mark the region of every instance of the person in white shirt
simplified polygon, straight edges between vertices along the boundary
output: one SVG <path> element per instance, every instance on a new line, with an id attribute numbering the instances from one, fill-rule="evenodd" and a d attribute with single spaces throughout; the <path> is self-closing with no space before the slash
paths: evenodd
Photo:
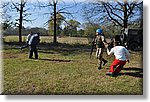
<path id="1" fill-rule="evenodd" d="M 120 45 L 120 41 L 115 41 L 115 47 L 114 47 L 109 51 L 108 47 L 107 50 L 107 54 L 109 55 L 114 54 L 115 58 L 115 59 L 112 63 L 110 67 L 109 73 L 108 71 L 106 74 L 107 75 L 112 75 L 113 76 L 119 74 L 119 73 L 123 68 L 123 67 L 126 63 L 126 62 L 130 63 L 129 62 L 130 55 L 128 51 L 125 47 Z"/>
<path id="2" fill-rule="evenodd" d="M 26 44 L 26 45 L 21 47 L 21 50 L 28 47 L 30 45 L 28 44 L 30 39 L 33 34 L 33 32 L 29 32 L 31 33 L 27 35 Z"/>

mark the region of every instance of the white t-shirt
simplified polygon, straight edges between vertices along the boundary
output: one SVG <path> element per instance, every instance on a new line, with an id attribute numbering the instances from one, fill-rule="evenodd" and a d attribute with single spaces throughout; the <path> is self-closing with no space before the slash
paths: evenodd
<path id="1" fill-rule="evenodd" d="M 108 49 L 107 48 L 107 53 L 108 55 L 113 54 L 114 54 L 116 59 L 124 61 L 129 59 L 130 55 L 128 51 L 125 47 L 121 46 L 117 46 L 113 47 L 110 51 L 110 53 Z"/>
<path id="2" fill-rule="evenodd" d="M 26 41 L 28 42 L 30 39 L 32 35 L 33 34 L 28 34 Z"/>

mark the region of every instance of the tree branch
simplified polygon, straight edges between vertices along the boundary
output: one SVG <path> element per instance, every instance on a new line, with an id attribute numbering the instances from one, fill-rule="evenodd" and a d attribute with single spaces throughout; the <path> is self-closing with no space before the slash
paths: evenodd
<path id="1" fill-rule="evenodd" d="M 108 15 L 111 19 L 112 20 L 116 22 L 116 23 L 122 27 L 124 26 L 118 21 L 118 20 L 113 18 L 110 13 L 108 9 L 107 8 L 106 3 L 102 3 L 105 8 Z"/>
<path id="2" fill-rule="evenodd" d="M 15 8 L 13 8 L 17 10 L 17 12 L 20 11 L 19 7 L 16 6 L 12 0 L 11 1 L 12 3 Z M 18 3 L 18 5 L 19 5 L 19 4 Z"/>

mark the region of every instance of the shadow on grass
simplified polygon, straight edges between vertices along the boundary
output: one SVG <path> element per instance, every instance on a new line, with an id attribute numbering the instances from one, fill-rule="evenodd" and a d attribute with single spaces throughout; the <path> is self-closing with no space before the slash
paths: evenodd
<path id="1" fill-rule="evenodd" d="M 50 51 L 38 50 L 38 52 L 48 54 L 55 54 L 55 52 Z"/>
<path id="2" fill-rule="evenodd" d="M 119 73 L 122 75 L 126 75 L 135 77 L 139 78 L 143 78 L 143 68 L 137 68 L 132 67 L 128 68 L 123 68 L 123 70 L 127 71 L 123 73 Z"/>
<path id="3" fill-rule="evenodd" d="M 62 54 L 64 56 L 66 56 L 72 54 L 74 55 L 79 54 L 82 52 L 90 52 L 91 46 L 87 44 L 80 44 L 78 43 L 74 44 L 58 43 L 42 43 L 38 44 L 38 50 L 40 51 L 37 51 L 43 53 L 54 54 L 56 52 Z M 5 45 L 4 48 L 5 49 L 19 49 L 20 47 L 26 44 L 27 43 L 12 42 L 6 42 L 3 44 L 9 46 L 8 48 L 5 48 Z"/>
<path id="4" fill-rule="evenodd" d="M 90 52 L 91 46 L 87 44 L 80 44 L 76 43 L 78 44 L 73 44 L 59 43 L 40 43 L 39 45 L 39 49 L 42 50 L 48 51 L 52 51 L 62 54 L 63 56 L 67 56 L 73 54 L 73 55 L 80 54 L 82 53 L 80 52 Z"/>
<path id="5" fill-rule="evenodd" d="M 71 62 L 71 60 L 67 60 L 57 59 L 38 59 L 41 60 L 46 61 L 59 62 Z"/>

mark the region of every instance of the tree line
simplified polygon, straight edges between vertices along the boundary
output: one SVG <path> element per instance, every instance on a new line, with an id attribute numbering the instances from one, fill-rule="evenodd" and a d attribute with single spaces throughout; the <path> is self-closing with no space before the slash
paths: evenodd
<path id="1" fill-rule="evenodd" d="M 66 15 L 71 16 L 72 16 L 72 12 L 68 12 L 68 8 L 71 8 L 71 6 L 66 6 L 60 7 L 60 3 L 61 1 L 64 5 L 66 1 L 60 0 L 62 1 L 56 0 L 51 0 L 47 3 L 43 3 L 38 0 L 37 1 L 39 9 L 40 8 L 50 7 L 48 14 L 49 14 L 49 19 L 47 22 L 48 26 L 48 30 L 47 30 L 43 28 L 37 28 L 37 27 L 29 29 L 30 28 L 24 28 L 23 24 L 24 20 L 25 22 L 29 22 L 33 21 L 29 19 L 31 14 L 26 12 L 31 8 L 26 8 L 28 4 L 28 0 L 21 0 L 17 2 L 15 2 L 12 0 L 9 1 L 11 2 L 3 2 L 1 8 L 3 9 L 3 13 L 1 13 L 3 20 L 1 23 L 4 33 L 5 34 L 11 33 L 13 32 L 19 36 L 19 42 L 22 42 L 22 35 L 26 34 L 27 32 L 35 29 L 39 32 L 44 35 L 53 35 L 54 41 L 52 42 L 56 43 L 57 41 L 57 36 L 73 36 L 88 37 L 92 38 L 94 35 L 97 28 L 101 27 L 108 38 L 111 35 L 118 34 L 121 28 L 122 29 L 132 27 L 141 28 L 143 25 L 143 2 L 138 0 L 130 1 L 126 0 L 120 1 L 114 0 L 114 2 L 111 1 L 95 0 L 91 2 L 83 3 L 81 12 L 86 22 L 82 24 L 78 21 L 72 18 L 71 19 L 67 19 Z M 11 16 L 8 11 L 11 9 L 13 9 L 19 16 L 15 20 L 17 21 L 13 22 L 11 20 Z M 76 7 L 76 4 L 77 6 L 76 0 L 73 0 Z M 14 23 L 15 27 L 10 26 Z M 35 7 L 35 5 L 32 6 Z M 18 29 L 18 34 L 17 32 Z"/>

